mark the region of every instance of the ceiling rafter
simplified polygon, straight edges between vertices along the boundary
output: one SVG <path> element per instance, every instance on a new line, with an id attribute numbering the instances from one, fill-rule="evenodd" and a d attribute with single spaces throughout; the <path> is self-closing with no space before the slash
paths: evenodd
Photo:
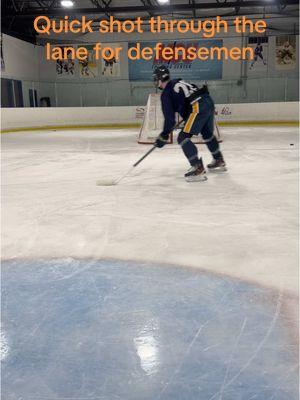
<path id="1" fill-rule="evenodd" d="M 101 8 L 101 4 L 97 1 L 99 0 L 90 0 L 91 3 L 97 8 Z M 105 5 L 103 6 L 108 7 L 108 5 L 104 0 L 100 0 L 102 1 L 102 5 Z M 105 14 L 109 19 L 110 15 L 108 12 L 105 12 Z"/>
<path id="2" fill-rule="evenodd" d="M 189 0 L 189 4 L 193 4 L 191 5 L 195 6 L 195 0 Z M 196 18 L 196 10 L 194 6 L 193 9 L 193 17 Z"/>
<path id="3" fill-rule="evenodd" d="M 91 19 L 108 18 L 115 15 L 119 20 L 134 19 L 140 14 L 144 19 L 150 16 L 160 15 L 166 18 L 181 18 L 190 19 L 213 18 L 217 15 L 228 17 L 240 15 L 258 15 L 262 16 L 271 15 L 279 15 L 283 18 L 294 18 L 292 23 L 297 32 L 299 17 L 298 13 L 299 5 L 298 0 L 274 0 L 270 1 L 264 0 L 181 0 L 177 4 L 172 1 L 166 5 L 162 5 L 156 0 L 124 0 L 120 1 L 114 0 L 75 0 L 75 6 L 67 11 L 77 18 L 83 15 L 88 15 Z M 14 36 L 28 38 L 31 34 L 31 41 L 35 42 L 36 38 L 36 34 L 33 28 L 33 20 L 36 16 L 43 15 L 57 19 L 66 15 L 66 9 L 60 5 L 60 0 L 2 0 L 2 31 Z M 80 7 L 80 4 L 84 4 L 86 8 Z"/>
<path id="4" fill-rule="evenodd" d="M 107 1 L 103 0 L 101 0 L 102 4 L 107 8 L 108 8 L 112 0 Z M 111 15 L 111 14 L 107 12 L 106 14 L 109 18 Z"/>
<path id="5" fill-rule="evenodd" d="M 145 6 L 149 5 L 152 6 L 151 1 L 149 0 L 140 0 L 141 3 Z M 151 17 L 153 16 L 153 12 L 149 11 L 148 12 L 149 16 Z"/>
<path id="6" fill-rule="evenodd" d="M 193 10 L 218 9 L 231 8 L 236 9 L 237 7 L 241 8 L 254 7 L 266 7 L 266 3 L 265 0 L 241 0 L 221 2 L 190 3 L 180 4 L 160 5 L 160 6 L 148 4 L 139 6 L 110 6 L 111 2 L 107 2 L 103 0 L 103 6 L 91 8 L 73 8 L 72 11 L 74 14 L 89 15 L 122 13 L 131 14 L 143 12 L 148 12 L 157 13 L 166 12 L 170 14 L 177 11 Z M 39 10 L 30 8 L 21 12 L 16 12 L 7 16 L 11 17 L 14 15 L 19 18 L 34 17 L 39 14 Z M 289 5 L 299 5 L 298 0 L 280 0 L 280 8 L 284 8 Z M 65 15 L 65 9 L 59 8 L 53 8 L 47 12 L 54 17 L 56 15 Z M 268 4 L 269 7 L 275 6 L 271 4 Z"/>
<path id="7" fill-rule="evenodd" d="M 19 11 L 16 5 L 16 4 L 15 0 L 11 0 L 12 2 L 13 7 L 16 12 L 18 12 Z"/>
<path id="8" fill-rule="evenodd" d="M 46 6 L 42 0 L 36 0 L 37 3 L 41 8 L 46 10 L 49 9 L 47 5 Z"/>

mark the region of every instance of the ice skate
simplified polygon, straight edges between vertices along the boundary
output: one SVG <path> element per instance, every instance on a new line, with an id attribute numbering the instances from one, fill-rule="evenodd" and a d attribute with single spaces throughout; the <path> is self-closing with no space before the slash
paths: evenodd
<path id="1" fill-rule="evenodd" d="M 207 165 L 208 170 L 211 171 L 222 172 L 227 171 L 226 163 L 225 162 L 222 156 L 221 158 L 217 159 L 213 159 L 211 163 Z"/>
<path id="2" fill-rule="evenodd" d="M 187 182 L 194 182 L 205 181 L 207 180 L 206 171 L 203 165 L 202 160 L 200 163 L 196 165 L 191 167 L 185 175 L 185 178 Z"/>

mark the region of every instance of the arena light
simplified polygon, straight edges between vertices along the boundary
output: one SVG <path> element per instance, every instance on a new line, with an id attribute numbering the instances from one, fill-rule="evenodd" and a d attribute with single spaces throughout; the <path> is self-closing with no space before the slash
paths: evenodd
<path id="1" fill-rule="evenodd" d="M 69 8 L 74 6 L 74 2 L 71 0 L 61 0 L 60 4 L 61 4 L 62 7 Z"/>
<path id="2" fill-rule="evenodd" d="M 158 3 L 161 4 L 165 4 L 169 3 L 169 0 L 158 0 Z"/>

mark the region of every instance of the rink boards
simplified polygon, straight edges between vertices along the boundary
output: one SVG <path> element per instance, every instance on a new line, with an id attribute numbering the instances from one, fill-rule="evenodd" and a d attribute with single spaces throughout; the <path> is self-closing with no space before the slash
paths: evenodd
<path id="1" fill-rule="evenodd" d="M 74 128 L 121 127 L 128 128 L 141 125 L 144 113 L 145 106 L 127 106 L 125 107 L 73 107 L 33 108 L 5 108 L 1 110 L 1 126 L 2 132 L 53 128 L 58 129 Z M 297 124 L 299 119 L 298 102 L 277 102 L 275 103 L 255 103 L 233 104 L 222 104 L 216 105 L 217 119 L 220 124 L 257 124 L 284 123 Z"/>

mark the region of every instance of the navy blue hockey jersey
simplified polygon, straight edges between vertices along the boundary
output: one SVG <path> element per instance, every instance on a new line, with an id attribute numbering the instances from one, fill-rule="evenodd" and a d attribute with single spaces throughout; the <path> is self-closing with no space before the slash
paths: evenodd
<path id="1" fill-rule="evenodd" d="M 164 117 L 164 125 L 162 134 L 165 135 L 169 134 L 173 129 L 175 125 L 175 115 L 176 111 L 185 121 L 189 115 L 192 109 L 189 97 L 199 89 L 196 85 L 188 83 L 180 79 L 174 79 L 169 81 L 167 85 L 163 91 L 161 97 L 161 101 L 162 109 Z"/>

